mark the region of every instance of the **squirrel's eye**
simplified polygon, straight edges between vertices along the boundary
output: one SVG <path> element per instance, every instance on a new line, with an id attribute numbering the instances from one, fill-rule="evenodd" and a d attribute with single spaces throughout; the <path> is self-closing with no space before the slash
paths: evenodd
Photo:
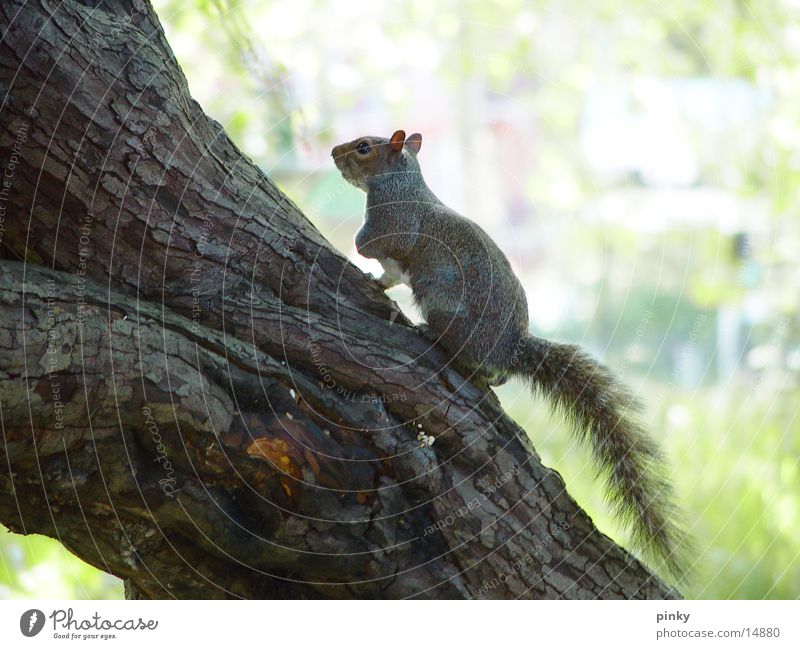
<path id="1" fill-rule="evenodd" d="M 370 149 L 369 144 L 365 141 L 360 141 L 356 147 L 357 152 L 361 155 L 365 155 L 369 153 Z"/>

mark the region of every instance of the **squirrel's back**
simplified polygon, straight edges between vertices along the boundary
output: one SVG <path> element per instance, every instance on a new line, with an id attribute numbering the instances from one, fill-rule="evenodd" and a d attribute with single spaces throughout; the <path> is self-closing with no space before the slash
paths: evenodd
<path id="1" fill-rule="evenodd" d="M 487 376 L 504 374 L 512 358 L 514 345 L 528 332 L 528 309 L 526 295 L 506 256 L 484 230 L 473 222 L 445 206 L 435 208 L 436 218 L 421 218 L 413 264 L 409 262 L 409 272 L 415 300 L 429 326 L 441 336 L 441 343 L 453 354 L 472 367 L 480 366 Z"/>

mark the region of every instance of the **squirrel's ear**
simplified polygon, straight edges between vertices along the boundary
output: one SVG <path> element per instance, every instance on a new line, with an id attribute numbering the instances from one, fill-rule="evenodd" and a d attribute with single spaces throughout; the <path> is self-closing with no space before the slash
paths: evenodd
<path id="1" fill-rule="evenodd" d="M 405 139 L 405 132 L 402 130 L 397 130 L 390 139 L 389 144 L 392 151 L 397 152 L 401 151 L 403 147 Z"/>
<path id="2" fill-rule="evenodd" d="M 422 135 L 419 133 L 414 133 L 407 138 L 405 142 L 405 146 L 415 155 L 420 151 L 422 143 Z"/>

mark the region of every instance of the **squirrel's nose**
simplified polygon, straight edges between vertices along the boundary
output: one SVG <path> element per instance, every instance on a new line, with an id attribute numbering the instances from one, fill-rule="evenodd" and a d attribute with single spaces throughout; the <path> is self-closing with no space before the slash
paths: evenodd
<path id="1" fill-rule="evenodd" d="M 331 155 L 334 159 L 338 157 L 342 152 L 342 145 L 338 145 L 333 147 L 331 151 Z"/>

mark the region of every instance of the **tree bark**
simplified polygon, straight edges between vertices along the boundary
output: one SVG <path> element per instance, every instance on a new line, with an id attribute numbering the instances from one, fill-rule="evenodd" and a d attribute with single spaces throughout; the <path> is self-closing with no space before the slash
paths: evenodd
<path id="1" fill-rule="evenodd" d="M 448 365 L 448 359 L 418 336 L 377 287 L 330 245 L 299 211 L 194 102 L 154 13 L 146 2 L 12 1 L 0 4 L 0 270 L 0 408 L 3 442 L 0 452 L 0 521 L 15 532 L 51 535 L 90 564 L 125 579 L 127 597 L 666 598 L 679 595 L 600 532 L 569 496 L 559 475 L 541 464 L 525 433 L 504 414 L 493 395 L 474 387 Z M 416 439 L 421 430 L 436 441 L 431 447 Z"/>

